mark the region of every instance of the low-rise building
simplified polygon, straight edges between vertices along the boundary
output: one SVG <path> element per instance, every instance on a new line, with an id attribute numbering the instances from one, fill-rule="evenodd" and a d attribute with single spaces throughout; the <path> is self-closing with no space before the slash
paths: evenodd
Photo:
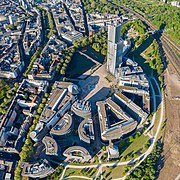
<path id="1" fill-rule="evenodd" d="M 30 126 L 31 126 L 33 118 L 33 116 L 35 113 L 38 105 L 41 101 L 41 99 L 43 95 L 47 90 L 48 84 L 46 81 L 36 81 L 32 80 L 24 79 L 19 88 L 10 106 L 5 115 L 4 115 L 0 124 L 0 147 L 4 148 L 8 148 L 12 150 L 13 151 L 20 152 Z M 29 112 L 28 114 L 26 111 L 23 110 L 28 110 Z"/>
<path id="2" fill-rule="evenodd" d="M 176 7 L 180 7 L 180 2 L 176 1 L 172 1 L 171 4 L 171 5 Z"/>
<path id="3" fill-rule="evenodd" d="M 45 145 L 46 151 L 46 155 L 52 155 L 50 156 L 54 155 L 57 156 L 58 154 L 58 146 L 55 140 L 52 138 L 48 136 L 46 136 L 42 139 L 42 143 Z"/>
<path id="4" fill-rule="evenodd" d="M 56 66 L 62 56 L 62 52 L 67 46 L 65 43 L 55 38 L 55 36 L 51 36 L 48 42 L 42 51 L 39 58 L 36 59 L 31 70 L 28 74 L 28 78 L 30 79 L 43 80 L 50 80 L 54 77 L 56 69 Z"/>
<path id="5" fill-rule="evenodd" d="M 42 178 L 46 177 L 51 174 L 54 170 L 50 165 L 48 161 L 44 159 L 34 163 L 24 163 L 20 166 L 22 166 L 22 171 L 21 175 L 24 176 L 34 178 Z"/>
<path id="6" fill-rule="evenodd" d="M 58 122 L 51 130 L 50 133 L 53 137 L 63 136 L 65 137 L 66 135 L 66 138 L 68 134 L 69 134 L 73 128 L 73 123 L 74 125 L 72 117 L 70 114 L 66 113 Z"/>
<path id="7" fill-rule="evenodd" d="M 94 131 L 92 119 L 86 119 L 84 120 L 80 123 L 80 124 L 78 128 L 78 132 L 80 140 L 81 140 L 89 144 L 94 140 Z"/>
<path id="8" fill-rule="evenodd" d="M 111 141 L 108 147 L 108 160 L 115 159 L 119 158 L 119 151 L 118 146 L 114 145 Z"/>
<path id="9" fill-rule="evenodd" d="M 64 156 L 70 159 L 71 159 L 81 162 L 88 162 L 91 158 L 91 156 L 87 149 L 83 148 L 85 147 L 79 146 L 72 146 L 68 148 L 63 152 L 63 154 Z"/>
<path id="10" fill-rule="evenodd" d="M 17 78 L 20 73 L 22 70 L 24 66 L 24 61 L 21 59 L 19 49 L 18 44 L 13 44 L 9 50 L 8 52 L 4 53 L 4 54 L 0 59 L 0 77 L 3 78 Z"/>
<path id="11" fill-rule="evenodd" d="M 81 100 L 77 100 L 72 106 L 72 108 L 71 108 L 74 113 L 79 116 L 85 118 L 90 118 L 91 116 L 91 106 L 89 101 Z"/>
<path id="12" fill-rule="evenodd" d="M 149 88 L 149 83 L 146 77 L 146 76 L 143 72 L 142 68 L 135 62 L 130 59 L 127 59 L 126 61 L 121 64 L 120 63 L 120 67 L 116 69 L 116 73 L 115 75 L 119 86 L 131 86 L 136 87 L 140 89 L 147 90 L 148 92 Z"/>
<path id="13" fill-rule="evenodd" d="M 66 40 L 67 42 L 72 43 L 76 40 L 81 39 L 79 38 L 83 37 L 83 34 L 82 33 L 75 30 L 67 30 L 66 28 L 62 28 L 61 30 L 61 34 L 62 38 Z"/>
<path id="14" fill-rule="evenodd" d="M 140 122 L 140 124 L 144 122 L 148 116 L 148 112 L 147 114 L 141 107 L 136 104 L 130 99 L 121 93 L 119 92 L 117 93 L 115 93 L 114 96 L 115 101 L 118 102 L 121 107 L 129 114 L 135 119 L 139 122 Z"/>

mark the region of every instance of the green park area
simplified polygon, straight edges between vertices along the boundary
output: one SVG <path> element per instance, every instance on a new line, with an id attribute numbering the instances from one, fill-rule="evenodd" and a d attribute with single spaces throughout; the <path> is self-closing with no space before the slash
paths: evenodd
<path id="1" fill-rule="evenodd" d="M 157 108 L 155 120 L 153 127 L 151 131 L 152 133 L 150 134 L 155 135 L 156 134 L 159 123 L 160 119 L 161 112 L 161 108 L 160 104 L 158 108 Z"/>
<path id="2" fill-rule="evenodd" d="M 108 179 L 117 178 L 123 177 L 124 167 L 127 167 L 125 166 L 118 166 L 114 167 L 103 167 L 102 172 L 104 179 Z"/>
<path id="3" fill-rule="evenodd" d="M 133 158 L 135 158 L 144 153 L 148 148 L 150 144 L 149 143 L 149 137 L 142 134 L 141 136 L 139 133 L 138 134 L 137 132 L 135 136 L 131 136 L 127 139 L 122 141 L 118 144 L 119 149 L 121 158 L 121 161 L 127 161 Z"/>
<path id="4" fill-rule="evenodd" d="M 71 180 L 87 180 L 85 178 L 81 178 L 72 177 L 67 179 Z"/>
<path id="5" fill-rule="evenodd" d="M 74 176 L 85 176 L 90 178 L 94 178 L 95 177 L 97 172 L 97 168 L 82 168 L 84 169 L 76 168 L 67 168 L 64 175 L 64 179 L 65 177 Z"/>

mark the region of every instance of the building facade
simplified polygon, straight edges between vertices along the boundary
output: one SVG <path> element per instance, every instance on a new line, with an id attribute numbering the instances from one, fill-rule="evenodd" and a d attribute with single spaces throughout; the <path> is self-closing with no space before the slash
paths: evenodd
<path id="1" fill-rule="evenodd" d="M 123 40 L 121 38 L 120 33 L 122 24 L 117 21 L 117 22 L 109 24 L 108 27 L 108 42 L 107 59 L 107 71 L 114 75 L 115 75 L 116 68 L 118 68 L 122 61 L 123 49 Z"/>

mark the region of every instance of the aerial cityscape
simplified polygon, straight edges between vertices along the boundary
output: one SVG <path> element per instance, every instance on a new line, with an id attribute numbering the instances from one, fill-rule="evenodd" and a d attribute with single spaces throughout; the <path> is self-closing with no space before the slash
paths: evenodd
<path id="1" fill-rule="evenodd" d="M 118 180 L 180 180 L 180 58 L 180 1 L 166 0 L 134 0 L 130 1 L 126 0 L 0 0 L 0 7 L 0 180 L 24 180 L 28 179 L 59 180 L 71 179 Z"/>

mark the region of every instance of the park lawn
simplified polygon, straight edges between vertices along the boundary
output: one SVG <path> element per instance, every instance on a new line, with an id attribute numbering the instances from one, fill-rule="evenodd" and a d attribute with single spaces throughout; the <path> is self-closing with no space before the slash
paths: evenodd
<path id="1" fill-rule="evenodd" d="M 113 178 L 111 179 L 123 177 L 122 173 L 124 172 L 124 167 L 127 167 L 123 165 L 124 166 L 110 167 L 103 167 L 103 169 L 102 170 L 104 179 L 110 179 Z"/>
<path id="2" fill-rule="evenodd" d="M 73 177 L 71 178 L 67 178 L 70 180 L 85 180 L 87 179 L 81 178 L 77 178 Z"/>
<path id="3" fill-rule="evenodd" d="M 128 160 L 133 158 L 131 157 L 127 157 L 128 156 L 126 155 L 130 155 L 130 156 L 134 154 L 135 152 L 138 156 L 139 155 L 145 152 L 146 150 L 144 147 L 144 146 L 149 139 L 149 136 L 141 135 L 141 136 L 135 139 L 134 140 L 125 150 L 122 154 L 119 154 L 123 157 L 126 157 L 125 159 Z"/>
<path id="4" fill-rule="evenodd" d="M 85 176 L 90 178 L 94 178 L 95 177 L 97 172 L 97 168 L 81 168 L 83 169 L 75 168 L 67 168 L 65 172 L 65 173 L 64 177 L 75 176 Z"/>
<path id="5" fill-rule="evenodd" d="M 161 106 L 159 104 L 158 110 L 157 108 L 156 116 L 153 128 L 151 129 L 152 135 L 156 135 L 155 134 L 157 130 L 158 125 L 160 120 Z"/>

